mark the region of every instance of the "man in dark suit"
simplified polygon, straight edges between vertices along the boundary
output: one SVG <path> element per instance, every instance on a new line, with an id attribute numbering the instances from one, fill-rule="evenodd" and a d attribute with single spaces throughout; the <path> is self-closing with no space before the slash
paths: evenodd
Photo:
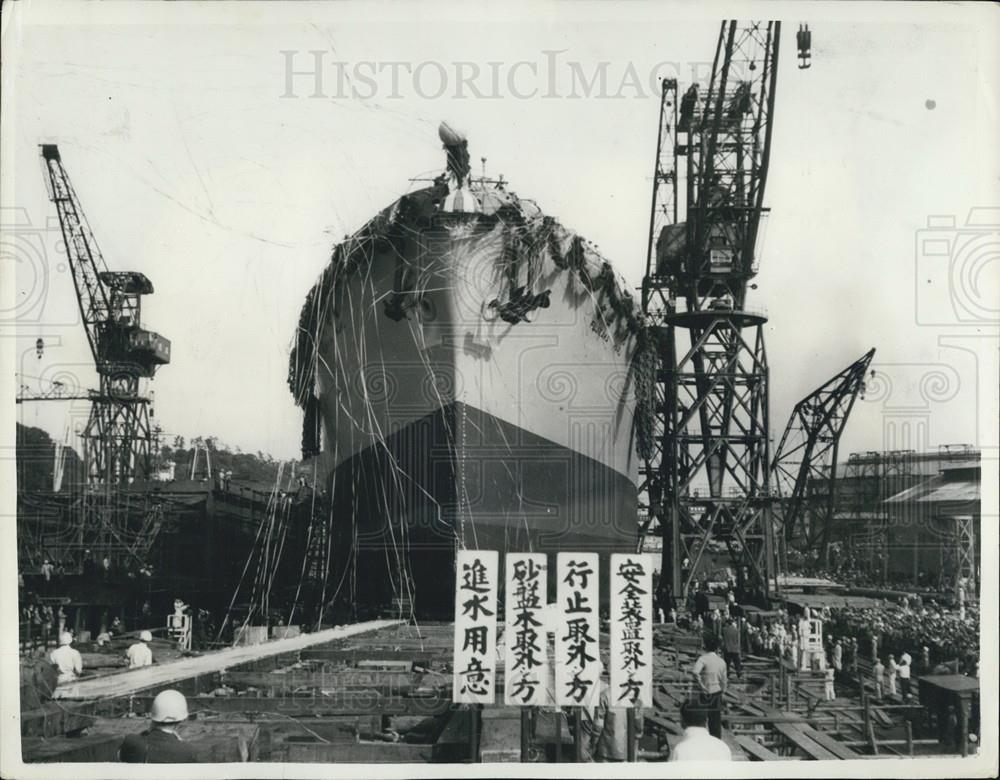
<path id="1" fill-rule="evenodd" d="M 119 760 L 128 763 L 197 763 L 198 759 L 193 748 L 181 739 L 176 730 L 177 725 L 188 718 L 187 699 L 177 690 L 166 690 L 159 693 L 154 699 L 150 714 L 152 724 L 151 728 L 140 734 L 131 734 L 126 737 L 119 751 Z"/>

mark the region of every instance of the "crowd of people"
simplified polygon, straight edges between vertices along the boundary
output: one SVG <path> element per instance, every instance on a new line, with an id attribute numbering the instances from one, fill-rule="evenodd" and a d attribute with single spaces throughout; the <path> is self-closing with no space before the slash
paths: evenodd
<path id="1" fill-rule="evenodd" d="M 138 561 L 130 556 L 125 563 L 107 554 L 99 555 L 88 549 L 83 552 L 82 557 L 78 560 L 69 559 L 61 560 L 54 557 L 46 557 L 35 572 L 27 572 L 19 571 L 19 588 L 30 588 L 31 592 L 43 596 L 62 593 L 80 583 L 79 579 L 69 579 L 82 577 L 84 583 L 99 583 L 112 584 L 126 582 L 145 582 L 152 579 L 155 570 L 150 563 Z"/>
<path id="2" fill-rule="evenodd" d="M 925 647 L 929 666 L 945 663 L 957 664 L 963 673 L 975 674 L 979 656 L 979 609 L 973 605 L 963 609 L 947 608 L 930 602 L 926 604 L 885 604 L 875 607 L 846 607 L 829 610 L 826 630 L 837 636 L 859 637 L 866 648 L 875 646 L 878 653 L 898 655 L 918 651 L 923 656 Z"/>
<path id="3" fill-rule="evenodd" d="M 869 554 L 859 555 L 848 549 L 841 543 L 833 543 L 830 547 L 828 556 L 822 559 L 815 552 L 808 556 L 800 551 L 788 550 L 785 571 L 789 575 L 825 579 L 855 587 L 886 588 L 946 592 L 954 590 L 956 582 L 946 569 L 906 571 L 891 568 L 884 553 L 876 551 Z"/>
<path id="4" fill-rule="evenodd" d="M 959 674 L 979 678 L 979 606 L 965 598 L 965 583 L 960 583 L 958 606 L 949 606 L 912 593 L 893 599 L 863 600 L 862 605 L 851 605 L 848 598 L 840 606 L 824 606 L 810 615 L 810 611 L 779 609 L 771 611 L 746 610 L 738 603 L 733 583 L 712 593 L 706 582 L 692 592 L 684 611 L 670 610 L 660 618 L 717 638 L 727 671 L 740 674 L 743 650 L 759 656 L 779 656 L 799 669 L 813 669 L 824 674 L 824 698 L 836 699 L 836 684 L 846 682 L 857 685 L 860 669 L 875 688 L 875 695 L 908 701 L 916 697 L 916 676 L 934 674 Z M 809 629 L 803 618 L 817 617 L 823 625 L 816 636 L 822 636 L 820 648 L 813 648 L 803 633 Z M 713 607 L 721 596 L 725 600 L 723 607 Z M 749 613 L 751 620 L 740 620 Z"/>

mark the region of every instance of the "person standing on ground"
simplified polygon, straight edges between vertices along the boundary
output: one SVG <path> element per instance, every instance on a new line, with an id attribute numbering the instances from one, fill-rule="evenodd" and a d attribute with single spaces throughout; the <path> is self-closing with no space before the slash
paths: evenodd
<path id="1" fill-rule="evenodd" d="M 843 646 L 841 641 L 839 638 L 833 646 L 831 657 L 834 675 L 837 679 L 841 676 L 843 669 Z"/>
<path id="2" fill-rule="evenodd" d="M 723 641 L 724 659 L 728 669 L 732 669 L 736 671 L 738 679 L 742 679 L 742 669 L 741 646 L 740 632 L 737 620 L 729 620 L 726 625 L 723 631 Z"/>
<path id="3" fill-rule="evenodd" d="M 707 587 L 703 584 L 701 588 L 696 592 L 694 600 L 695 613 L 700 622 L 704 623 L 710 611 L 710 602 Z"/>
<path id="4" fill-rule="evenodd" d="M 152 723 L 151 728 L 140 734 L 131 734 L 126 736 L 119 750 L 119 760 L 128 763 L 196 763 L 198 759 L 193 748 L 182 740 L 175 729 L 189 717 L 186 699 L 178 690 L 166 690 L 159 693 L 153 701 L 150 714 Z"/>
<path id="5" fill-rule="evenodd" d="M 900 681 L 902 700 L 907 701 L 910 699 L 911 689 L 911 669 L 912 659 L 908 652 L 904 651 L 901 656 L 898 668 L 898 674 Z"/>
<path id="6" fill-rule="evenodd" d="M 877 700 L 881 701 L 883 694 L 885 667 L 880 659 L 876 656 L 873 666 L 873 674 L 875 686 L 875 696 Z"/>
<path id="7" fill-rule="evenodd" d="M 835 676 L 835 669 L 831 666 L 826 669 L 824 673 L 825 686 L 824 695 L 824 699 L 827 701 L 833 701 L 836 697 L 834 684 Z"/>
<path id="8" fill-rule="evenodd" d="M 718 656 L 719 640 L 715 634 L 705 633 L 703 637 L 704 652 L 696 661 L 691 672 L 699 687 L 699 705 L 705 710 L 708 729 L 713 737 L 721 738 L 721 719 L 722 699 L 727 687 L 728 673 L 725 661 Z"/>
<path id="9" fill-rule="evenodd" d="M 898 671 L 898 665 L 893 655 L 889 654 L 886 666 L 886 691 L 889 696 L 897 696 L 897 687 L 896 683 Z"/>
<path id="10" fill-rule="evenodd" d="M 57 667 L 58 673 L 57 681 L 59 684 L 71 682 L 77 679 L 82 673 L 83 668 L 82 657 L 78 651 L 72 647 L 73 637 L 69 632 L 64 631 L 60 635 L 59 641 L 60 647 L 50 653 L 49 658 L 52 664 Z"/>
<path id="11" fill-rule="evenodd" d="M 590 736 L 589 753 L 596 762 L 623 762 L 628 760 L 628 708 L 613 707 L 611 700 L 611 690 L 608 681 L 602 678 L 600 703 L 593 717 Z M 643 729 L 642 713 L 641 708 L 636 708 L 636 722 L 635 739 L 637 743 Z M 638 743 L 636 746 L 636 755 L 638 755 Z M 589 715 L 589 710 L 585 709 L 584 712 Z"/>
<path id="12" fill-rule="evenodd" d="M 706 711 L 698 700 L 687 700 L 680 706 L 680 718 L 684 733 L 683 737 L 675 746 L 668 761 L 732 761 L 731 749 L 720 739 L 712 735 L 706 727 Z"/>
<path id="13" fill-rule="evenodd" d="M 43 591 L 48 594 L 51 590 L 51 583 L 55 568 L 48 558 L 45 558 L 41 567 L 41 573 L 44 579 Z"/>
<path id="14" fill-rule="evenodd" d="M 149 644 L 152 640 L 152 636 L 151 632 L 147 630 L 143 630 L 140 634 L 139 641 L 131 645 L 127 648 L 126 655 L 130 669 L 142 668 L 153 664 L 153 657 Z"/>
<path id="15" fill-rule="evenodd" d="M 45 647 L 48 647 L 49 641 L 49 637 L 54 627 L 55 621 L 54 613 L 50 605 L 45 605 L 42 610 L 42 617 L 43 621 L 42 626 L 42 636 Z"/>

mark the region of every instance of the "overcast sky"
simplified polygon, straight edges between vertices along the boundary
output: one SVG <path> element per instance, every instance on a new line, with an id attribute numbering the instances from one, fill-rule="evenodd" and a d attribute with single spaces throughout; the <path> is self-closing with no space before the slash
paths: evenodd
<path id="1" fill-rule="evenodd" d="M 377 21 L 352 5 L 203 7 L 183 25 L 173 3 L 148 9 L 145 20 L 116 3 L 34 18 L 38 4 L 19 3 L 34 10 L 4 15 L 4 224 L 26 219 L 3 254 L 16 261 L 17 371 L 50 379 L 75 373 L 84 387 L 96 386 L 69 276 L 44 228 L 55 215 L 44 189 L 37 144 L 56 141 L 110 268 L 147 273 L 157 292 L 145 302 L 144 323 L 173 341 L 173 359 L 155 379 L 156 419 L 170 434 L 216 436 L 228 443 L 283 458 L 298 456 L 301 418 L 285 385 L 288 350 L 304 295 L 328 261 L 330 246 L 408 188 L 410 177 L 436 173 L 444 162 L 435 128 L 442 118 L 467 131 L 473 163 L 509 180 L 513 189 L 597 244 L 631 283 L 639 285 L 644 269 L 658 110 L 657 74 L 705 83 L 718 32 L 718 19 L 663 4 L 544 6 L 531 21 L 522 7 L 414 13 L 411 6 L 384 6 Z M 849 21 L 862 7 L 847 3 L 834 12 L 817 5 L 786 9 L 767 202 L 771 210 L 753 305 L 767 307 L 772 427 L 778 437 L 793 403 L 874 345 L 881 377 L 852 417 L 841 451 L 979 442 L 985 396 L 996 392 L 993 377 L 996 342 L 968 337 L 995 334 L 998 263 L 997 211 L 973 231 L 964 228 L 970 207 L 998 206 L 996 55 L 986 51 L 984 30 L 996 29 L 995 8 L 915 9 L 889 3 L 881 21 Z M 931 215 L 953 215 L 964 232 L 957 258 L 918 259 L 919 235 Z M 21 406 L 19 419 L 61 437 L 70 412 L 64 404 Z M 797 70 L 793 35 L 800 20 L 813 27 L 813 68 Z M 955 290 L 973 322 L 964 324 L 951 306 Z M 286 70 L 309 71 L 319 57 L 323 83 Z M 47 259 L 32 259 L 36 234 L 47 248 Z M 43 359 L 34 357 L 37 337 L 47 342 Z M 608 82 L 583 85 L 603 69 Z"/>

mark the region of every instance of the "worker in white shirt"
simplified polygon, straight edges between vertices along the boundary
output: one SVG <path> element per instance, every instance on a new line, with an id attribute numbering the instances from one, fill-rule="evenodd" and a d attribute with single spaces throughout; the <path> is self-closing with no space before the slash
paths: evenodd
<path id="1" fill-rule="evenodd" d="M 688 700 L 681 704 L 680 713 L 681 724 L 684 729 L 684 736 L 672 749 L 669 761 L 732 761 L 731 749 L 722 740 L 710 735 L 707 726 L 707 712 L 698 700 Z"/>
<path id="2" fill-rule="evenodd" d="M 57 667 L 58 673 L 57 684 L 73 682 L 82 672 L 83 666 L 81 654 L 72 646 L 73 638 L 71 633 L 63 631 L 60 635 L 59 641 L 60 647 L 51 652 L 49 658 L 52 664 Z"/>
<path id="3" fill-rule="evenodd" d="M 833 646 L 831 656 L 832 665 L 835 672 L 835 676 L 840 676 L 843 669 L 843 647 L 842 642 L 838 639 Z"/>
<path id="4" fill-rule="evenodd" d="M 904 652 L 900 658 L 898 670 L 902 697 L 904 701 L 910 700 L 911 690 L 911 669 L 912 659 L 908 652 Z"/>
<path id="5" fill-rule="evenodd" d="M 703 636 L 703 644 L 705 651 L 696 661 L 691 671 L 700 691 L 699 698 L 702 707 L 706 712 L 706 720 L 709 731 L 715 737 L 721 737 L 722 721 L 721 715 L 723 698 L 728 685 L 728 669 L 724 660 L 717 655 L 719 640 L 715 634 L 706 632 Z"/>
<path id="6" fill-rule="evenodd" d="M 151 631 L 145 630 L 140 633 L 140 641 L 129 646 L 126 652 L 126 654 L 130 669 L 145 667 L 153 664 L 153 658 L 151 650 L 147 644 L 152 641 Z"/>
<path id="7" fill-rule="evenodd" d="M 893 655 L 889 654 L 886 666 L 886 694 L 893 697 L 897 696 L 897 688 L 896 683 L 898 670 L 898 666 Z"/>
<path id="8" fill-rule="evenodd" d="M 836 698 L 835 689 L 835 669 L 831 666 L 826 669 L 824 673 L 825 686 L 824 689 L 824 699 L 827 701 L 832 701 Z"/>

